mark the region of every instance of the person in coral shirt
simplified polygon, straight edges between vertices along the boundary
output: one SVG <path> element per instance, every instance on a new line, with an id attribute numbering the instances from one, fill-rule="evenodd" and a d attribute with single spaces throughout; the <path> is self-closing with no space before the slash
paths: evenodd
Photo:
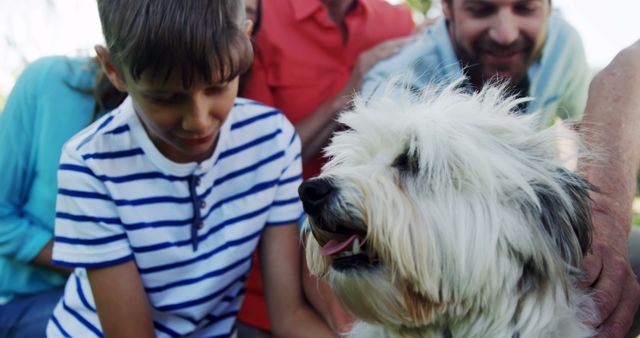
<path id="1" fill-rule="evenodd" d="M 243 96 L 281 109 L 294 125 L 302 141 L 303 174 L 306 179 L 317 175 L 323 162 L 321 151 L 337 127 L 335 120 L 337 114 L 349 106 L 352 95 L 358 92 L 363 75 L 379 61 L 396 53 L 410 38 L 414 25 L 409 8 L 403 5 L 392 5 L 382 0 L 268 0 L 262 5 L 261 27 L 254 37 L 255 50 L 254 65 L 244 84 Z M 317 286 L 318 280 L 305 275 L 305 292 L 308 299 L 336 331 L 342 332 L 349 327 L 353 319 L 342 308 L 326 285 Z M 268 332 L 270 328 L 262 295 L 262 287 L 258 271 L 254 269 L 249 277 L 244 304 L 238 317 L 242 323 Z"/>

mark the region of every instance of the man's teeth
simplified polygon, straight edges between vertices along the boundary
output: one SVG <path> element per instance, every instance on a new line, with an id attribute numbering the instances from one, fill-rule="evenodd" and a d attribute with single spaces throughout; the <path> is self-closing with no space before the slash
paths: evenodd
<path id="1" fill-rule="evenodd" d="M 344 251 L 340 253 L 337 257 L 346 257 L 356 255 L 360 253 L 361 251 L 361 244 L 359 238 L 355 238 L 352 244 L 352 247 L 351 251 Z"/>

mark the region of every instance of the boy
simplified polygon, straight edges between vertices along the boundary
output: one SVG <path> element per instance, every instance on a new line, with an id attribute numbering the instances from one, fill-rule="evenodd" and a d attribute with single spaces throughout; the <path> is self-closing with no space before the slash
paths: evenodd
<path id="1" fill-rule="evenodd" d="M 235 318 L 244 294 L 244 283 L 251 264 L 251 253 L 260 240 L 269 311 L 277 336 L 331 336 L 330 330 L 302 301 L 296 222 L 302 213 L 296 191 L 301 179 L 300 140 L 282 114 L 252 101 L 236 98 L 239 75 L 250 66 L 252 55 L 248 34 L 252 24 L 245 20 L 242 0 L 97 0 L 107 47 L 96 47 L 103 70 L 115 87 L 130 94 L 122 105 L 66 143 L 60 163 L 53 263 L 75 269 L 46 329 L 49 336 L 111 336 L 124 337 L 189 336 L 226 337 L 234 335 Z"/>

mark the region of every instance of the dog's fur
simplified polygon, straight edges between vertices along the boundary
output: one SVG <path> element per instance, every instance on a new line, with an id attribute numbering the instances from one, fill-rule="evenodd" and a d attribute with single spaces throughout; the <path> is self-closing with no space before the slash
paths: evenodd
<path id="1" fill-rule="evenodd" d="M 538 131 L 536 115 L 520 116 L 514 112 L 523 101 L 505 97 L 501 86 L 487 86 L 480 94 L 466 94 L 452 85 L 446 88 L 431 88 L 418 95 L 393 88 L 385 95 L 366 101 L 356 97 L 353 110 L 342 114 L 338 120 L 348 128 L 335 135 L 326 151 L 330 159 L 320 177 L 303 183 L 299 190 L 310 224 L 311 233 L 306 244 L 307 262 L 312 273 L 327 280 L 346 307 L 360 319 L 351 333 L 352 337 L 462 337 L 521 338 L 534 337 L 583 338 L 595 334 L 587 324 L 595 312 L 592 297 L 577 286 L 582 258 L 591 242 L 589 184 L 564 168 L 556 158 L 555 144 L 556 134 L 553 129 Z M 349 243 L 345 249 L 321 256 L 321 247 L 331 240 L 330 245 Z M 360 255 L 354 255 L 354 236 L 361 245 Z"/>

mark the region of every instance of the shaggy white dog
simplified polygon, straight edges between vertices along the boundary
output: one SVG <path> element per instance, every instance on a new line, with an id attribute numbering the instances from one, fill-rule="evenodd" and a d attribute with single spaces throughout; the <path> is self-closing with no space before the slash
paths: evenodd
<path id="1" fill-rule="evenodd" d="M 591 230 L 589 184 L 564 168 L 555 158 L 555 132 L 551 129 L 537 131 L 536 116 L 519 116 L 513 112 L 524 101 L 505 98 L 501 88 L 492 86 L 473 96 L 452 87 L 428 89 L 419 96 L 398 89 L 368 101 L 357 98 L 353 110 L 342 114 L 339 121 L 348 128 L 335 136 L 326 151 L 330 159 L 320 177 L 303 183 L 299 190 L 310 224 L 306 251 L 310 272 L 328 281 L 346 307 L 360 319 L 350 335 L 356 337 L 459 337 L 523 338 L 532 337 L 584 338 L 595 334 L 587 323 L 596 311 L 591 296 L 576 286 L 583 254 L 590 246 Z"/>

